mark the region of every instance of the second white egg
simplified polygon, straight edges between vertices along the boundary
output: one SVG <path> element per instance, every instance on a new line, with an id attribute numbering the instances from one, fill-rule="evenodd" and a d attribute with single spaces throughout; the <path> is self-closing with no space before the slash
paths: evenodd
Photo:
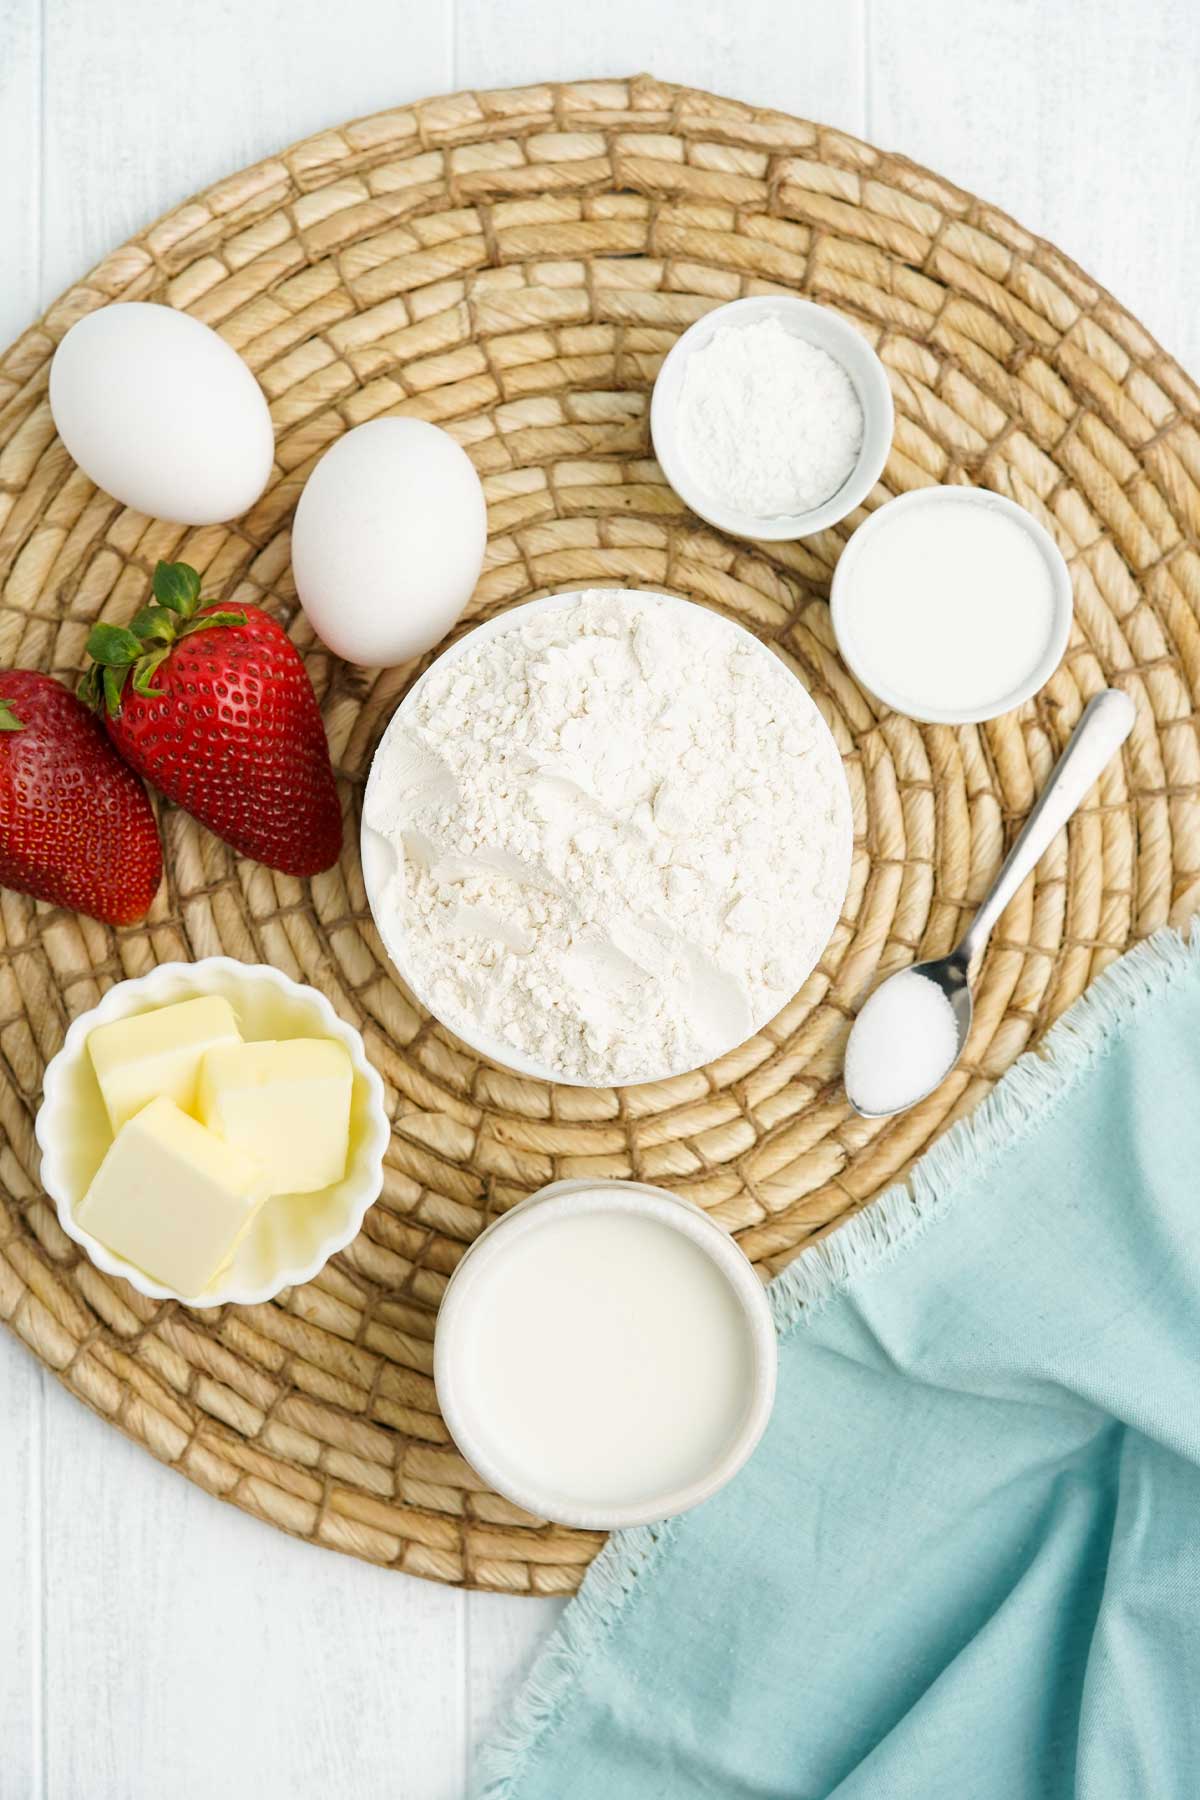
<path id="1" fill-rule="evenodd" d="M 436 645 L 461 613 L 479 578 L 486 542 L 486 508 L 480 480 L 468 456 L 445 430 L 411 418 L 386 418 L 359 425 L 337 442 L 316 466 L 300 497 L 292 529 L 292 564 L 299 598 L 317 634 L 337 655 L 362 666 L 380 667 L 409 660 Z"/>

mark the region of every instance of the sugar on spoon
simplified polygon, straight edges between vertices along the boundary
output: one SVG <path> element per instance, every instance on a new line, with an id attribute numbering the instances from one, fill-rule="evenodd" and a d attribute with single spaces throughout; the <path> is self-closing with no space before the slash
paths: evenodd
<path id="1" fill-rule="evenodd" d="M 845 1071 L 847 1095 L 854 1110 L 867 1119 L 893 1116 L 920 1102 L 945 1079 L 959 1059 L 970 1032 L 973 1013 L 970 973 L 998 918 L 1130 732 L 1135 719 L 1135 705 L 1122 690 L 1106 688 L 1089 702 L 1047 783 L 965 934 L 949 956 L 920 963 L 891 975 L 873 992 L 857 1017 L 847 1045 Z"/>

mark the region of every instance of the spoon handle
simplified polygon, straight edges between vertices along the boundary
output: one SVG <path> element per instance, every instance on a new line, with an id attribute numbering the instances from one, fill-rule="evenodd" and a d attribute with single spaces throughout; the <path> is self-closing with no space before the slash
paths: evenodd
<path id="1" fill-rule="evenodd" d="M 1078 807 L 1108 762 L 1130 733 L 1137 713 L 1133 702 L 1124 691 L 1110 688 L 1091 698 L 1066 747 L 958 948 L 969 963 L 983 948 L 999 916 L 1057 835 Z"/>

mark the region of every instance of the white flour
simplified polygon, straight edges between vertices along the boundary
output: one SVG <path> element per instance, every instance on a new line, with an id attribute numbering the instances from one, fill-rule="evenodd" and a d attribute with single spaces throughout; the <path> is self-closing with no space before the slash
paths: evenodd
<path id="1" fill-rule="evenodd" d="M 706 346 L 688 357 L 680 397 L 677 428 L 680 451 L 699 485 L 727 507 L 762 518 L 805 511 L 822 503 L 841 488 L 856 464 L 863 440 L 863 412 L 852 382 L 843 367 L 825 351 L 788 332 L 774 316 L 767 316 L 747 326 L 720 326 Z"/>
<path id="2" fill-rule="evenodd" d="M 564 607 L 536 612 L 436 665 L 380 744 L 368 787 L 364 819 L 400 852 L 383 910 L 403 948 L 403 970 L 448 1026 L 485 1033 L 563 1075 L 599 1085 L 627 1083 L 696 1066 L 745 1040 L 790 999 L 823 949 L 844 894 L 847 799 L 835 752 L 815 709 L 786 669 L 732 625 L 700 607 L 649 595 L 598 590 L 574 595 Z"/>

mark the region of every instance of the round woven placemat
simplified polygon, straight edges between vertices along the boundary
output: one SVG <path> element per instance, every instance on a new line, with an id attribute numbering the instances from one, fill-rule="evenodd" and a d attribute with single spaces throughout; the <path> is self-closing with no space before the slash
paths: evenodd
<path id="1" fill-rule="evenodd" d="M 435 1308 L 456 1259 L 490 1216 L 554 1176 L 634 1176 L 684 1191 L 730 1228 L 766 1275 L 873 1196 L 992 1082 L 1128 943 L 1200 903 L 1200 751 L 1193 714 L 1200 663 L 1200 394 L 1140 326 L 1058 252 L 944 180 L 838 132 L 645 78 L 436 98 L 327 132 L 208 190 L 118 250 L 54 305 L 0 362 L 0 661 L 75 676 L 91 621 L 133 613 L 157 557 L 185 558 L 205 571 L 207 592 L 262 604 L 288 620 L 321 698 L 347 809 L 342 866 L 307 885 L 239 860 L 177 810 L 163 810 L 169 879 L 147 924 L 121 933 L 6 892 L 0 900 L 0 1315 L 73 1392 L 198 1484 L 298 1536 L 419 1575 L 486 1588 L 558 1593 L 574 1589 L 601 1539 L 544 1525 L 485 1490 L 447 1440 L 430 1377 Z M 814 693 L 846 757 L 856 816 L 856 859 L 843 920 L 817 972 L 769 1029 L 714 1067 L 668 1084 L 613 1093 L 547 1087 L 484 1064 L 418 1012 L 393 972 L 366 914 L 357 850 L 357 810 L 372 749 L 414 668 L 371 675 L 332 660 L 298 613 L 289 565 L 289 516 L 313 461 L 349 426 L 391 412 L 438 421 L 468 449 L 487 487 L 489 560 L 465 625 L 521 598 L 566 584 L 612 582 L 671 589 L 728 612 L 774 643 Z M 358 1240 L 310 1284 L 266 1305 L 205 1314 L 148 1302 L 83 1261 L 39 1190 L 32 1126 L 45 1062 L 106 985 L 158 962 L 219 952 L 271 963 L 318 986 L 362 1030 L 395 1114 L 385 1193 Z M 896 446 L 871 503 L 925 482 L 982 483 L 1026 505 L 1059 541 L 1073 572 L 1077 621 L 1066 661 L 1035 702 L 983 729 L 923 728 L 872 703 L 835 657 L 826 601 L 832 567 L 854 521 L 800 544 L 756 545 L 725 539 L 687 515 L 651 459 L 646 405 L 656 369 L 679 331 L 717 302 L 777 288 L 800 291 L 854 318 L 882 354 L 896 395 Z M 262 500 L 236 526 L 189 530 L 135 516 L 90 486 L 56 440 L 45 393 L 52 349 L 76 317 L 114 298 L 155 298 L 214 324 L 254 369 L 273 406 L 277 472 Z M 1136 698 L 1138 722 L 1124 753 L 1002 920 L 982 970 L 976 1027 L 963 1066 L 930 1101 L 890 1125 L 853 1118 L 838 1080 L 848 1016 L 880 972 L 949 948 L 1090 694 L 1113 681 Z"/>

